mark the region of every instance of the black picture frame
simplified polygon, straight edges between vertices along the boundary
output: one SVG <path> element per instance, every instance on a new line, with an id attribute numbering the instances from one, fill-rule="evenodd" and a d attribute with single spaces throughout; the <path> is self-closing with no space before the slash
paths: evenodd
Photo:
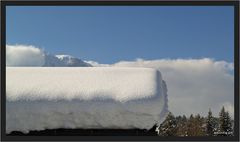
<path id="1" fill-rule="evenodd" d="M 239 141 L 239 5 L 239 1 L 214 1 L 216 0 L 208 1 L 167 1 L 153 0 L 149 1 L 145 0 L 135 0 L 129 1 L 125 0 L 119 1 L 103 1 L 99 0 L 81 1 L 77 0 L 69 1 L 65 0 L 61 1 L 55 1 L 37 0 L 39 1 L 29 0 L 24 1 L 18 0 L 2 0 L 1 3 L 1 71 L 1 133 L 1 140 L 6 141 Z M 215 136 L 211 137 L 207 136 L 201 137 L 168 137 L 146 136 L 7 136 L 6 133 L 6 70 L 6 6 L 77 6 L 76 5 L 83 6 L 81 5 L 96 6 L 157 6 L 155 5 L 164 6 L 234 6 L 234 121 L 235 119 L 234 128 L 234 136 L 225 137 L 219 136 Z"/>

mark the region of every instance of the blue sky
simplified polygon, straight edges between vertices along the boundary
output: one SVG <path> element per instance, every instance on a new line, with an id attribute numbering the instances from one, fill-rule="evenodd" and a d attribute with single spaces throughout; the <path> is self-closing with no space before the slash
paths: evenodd
<path id="1" fill-rule="evenodd" d="M 67 6 L 56 7 L 50 6 L 41 7 L 35 6 L 7 6 L 7 44 L 22 44 L 33 45 L 40 47 L 53 54 L 67 54 L 75 56 L 85 60 L 92 60 L 101 63 L 113 63 L 122 60 L 135 60 L 136 58 L 151 59 L 156 59 L 169 58 L 173 59 L 180 58 L 201 58 L 205 57 L 233 62 L 234 44 L 234 9 L 230 6 L 190 6 L 186 7 L 180 6 L 125 6 L 75 6 L 71 7 Z"/>

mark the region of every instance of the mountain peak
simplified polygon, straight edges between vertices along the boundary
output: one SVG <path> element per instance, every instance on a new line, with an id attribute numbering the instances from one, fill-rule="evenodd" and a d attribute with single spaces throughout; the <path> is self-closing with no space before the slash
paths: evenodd
<path id="1" fill-rule="evenodd" d="M 89 65 L 91 64 L 85 62 L 78 58 L 68 55 L 57 55 L 45 54 L 45 62 L 44 66 L 50 67 L 48 66 L 63 67 L 90 67 L 93 65 Z"/>

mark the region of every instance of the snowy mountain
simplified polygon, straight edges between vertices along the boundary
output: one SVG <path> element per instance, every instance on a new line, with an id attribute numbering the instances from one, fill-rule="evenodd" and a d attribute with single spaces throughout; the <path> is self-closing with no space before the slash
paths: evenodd
<path id="1" fill-rule="evenodd" d="M 13 67 L 92 67 L 92 65 L 86 62 L 85 62 L 78 58 L 72 56 L 66 55 L 55 55 L 47 52 L 40 48 L 35 47 L 30 45 L 7 45 L 6 48 L 6 65 L 10 67 L 10 66 Z"/>
<path id="2" fill-rule="evenodd" d="M 45 62 L 43 66 L 48 67 L 91 67 L 92 65 L 81 60 L 81 59 L 74 57 L 73 57 L 69 55 L 57 55 L 45 54 Z"/>

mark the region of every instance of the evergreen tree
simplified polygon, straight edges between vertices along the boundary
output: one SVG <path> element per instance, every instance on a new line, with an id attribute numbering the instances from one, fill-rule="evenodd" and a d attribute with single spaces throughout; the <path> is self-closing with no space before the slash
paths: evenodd
<path id="1" fill-rule="evenodd" d="M 187 123 L 187 135 L 185 136 L 202 136 L 206 135 L 205 133 L 204 118 L 199 115 L 199 114 L 194 117 L 191 113 L 191 115 Z"/>
<path id="2" fill-rule="evenodd" d="M 226 111 L 226 116 L 227 126 L 226 131 L 228 136 L 232 136 L 233 135 L 233 131 L 231 118 L 228 111 L 227 113 Z"/>
<path id="3" fill-rule="evenodd" d="M 172 113 L 170 112 L 169 112 L 166 118 L 160 126 L 159 129 L 159 135 L 162 136 L 175 136 L 176 134 L 176 130 L 177 130 L 176 128 L 177 124 L 176 119 Z"/>
<path id="4" fill-rule="evenodd" d="M 228 112 L 226 112 L 224 107 L 223 106 L 219 114 L 219 131 L 218 129 L 219 135 L 227 136 L 231 136 L 233 131 L 232 129 L 232 125 L 230 116 Z"/>
<path id="5" fill-rule="evenodd" d="M 187 132 L 186 136 L 194 136 L 193 132 L 194 134 L 193 130 L 194 132 L 193 126 L 194 128 L 194 119 L 193 114 L 191 114 L 187 122 Z"/>
<path id="6" fill-rule="evenodd" d="M 187 121 L 187 117 L 184 115 L 183 114 L 182 120 L 186 122 Z"/>
<path id="7" fill-rule="evenodd" d="M 202 136 L 206 135 L 205 130 L 204 122 L 204 118 L 199 115 L 201 114 L 197 114 L 195 117 L 194 130 L 195 133 L 194 136 Z"/>
<path id="8" fill-rule="evenodd" d="M 182 126 L 182 136 L 187 136 L 187 122 L 188 120 L 186 116 L 184 115 L 183 114 L 182 121 L 183 125 Z"/>
<path id="9" fill-rule="evenodd" d="M 214 122 L 214 116 L 213 118 L 212 113 L 210 109 L 209 110 L 206 122 L 206 132 L 208 136 L 214 136 L 215 125 Z"/>
<path id="10" fill-rule="evenodd" d="M 185 115 L 181 116 L 177 116 L 175 117 L 170 111 L 166 118 L 165 121 L 163 121 L 162 125 L 161 123 L 157 130 L 159 130 L 158 133 L 161 136 L 217 136 L 221 135 L 226 136 L 232 136 L 233 134 L 233 129 L 232 127 L 234 122 L 227 111 L 226 112 L 224 107 L 220 110 L 219 117 L 213 117 L 212 111 L 209 109 L 208 115 L 207 117 L 203 117 L 198 114 L 194 116 L 192 113 L 188 119 Z"/>
<path id="11" fill-rule="evenodd" d="M 177 117 L 176 116 L 177 122 L 177 130 L 176 135 L 179 136 L 187 136 L 187 119 L 185 115 Z"/>

